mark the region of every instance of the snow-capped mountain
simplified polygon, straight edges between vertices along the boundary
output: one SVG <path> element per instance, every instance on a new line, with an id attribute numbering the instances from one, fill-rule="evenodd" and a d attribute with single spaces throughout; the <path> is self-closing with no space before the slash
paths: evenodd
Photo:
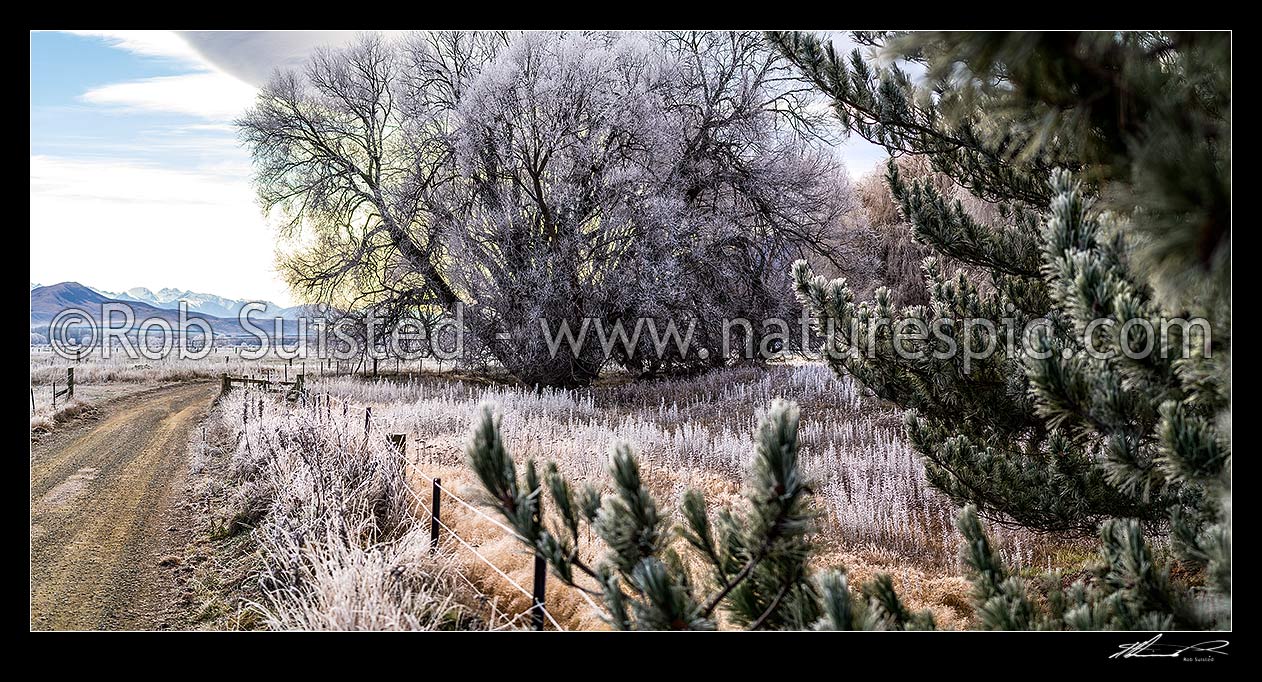
<path id="1" fill-rule="evenodd" d="M 232 299 L 216 295 L 172 288 L 163 288 L 155 292 L 145 287 L 135 287 L 117 293 L 90 287 L 99 294 L 114 299 L 139 302 L 165 309 L 177 309 L 180 301 L 186 301 L 190 312 L 226 318 L 236 318 L 241 308 L 252 301 L 251 299 Z M 266 311 L 252 313 L 253 316 L 279 315 L 285 318 L 297 318 L 301 307 L 285 308 L 268 301 L 260 301 L 268 306 Z"/>

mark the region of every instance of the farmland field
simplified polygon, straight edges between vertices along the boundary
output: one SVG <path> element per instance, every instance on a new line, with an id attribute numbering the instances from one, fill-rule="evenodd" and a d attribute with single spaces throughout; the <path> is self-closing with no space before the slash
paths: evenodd
<path id="1" fill-rule="evenodd" d="M 665 509 L 674 509 L 686 488 L 701 490 L 714 507 L 737 501 L 753 447 L 751 437 L 760 407 L 781 396 L 802 406 L 801 459 L 812 485 L 820 568 L 842 566 L 859 580 L 889 572 L 910 607 L 931 609 L 939 627 L 966 628 L 972 609 L 958 557 L 960 538 L 952 522 L 957 507 L 926 483 L 922 464 L 903 439 L 900 414 L 818 364 L 795 362 L 717 371 L 696 378 L 633 382 L 612 377 L 589 389 L 533 391 L 476 377 L 434 373 L 312 378 L 305 405 L 250 391 L 233 391 L 212 416 L 212 442 L 194 443 L 194 469 L 203 475 L 203 492 L 220 517 L 264 517 L 254 532 L 264 538 L 267 571 L 298 562 L 301 551 L 272 535 L 283 532 L 291 540 L 294 526 L 324 534 L 328 518 L 285 502 L 286 493 L 302 500 L 327 493 L 310 479 L 328 476 L 330 486 L 378 488 L 373 504 L 386 504 L 405 514 L 389 544 L 395 561 L 427 560 L 430 478 L 440 478 L 446 490 L 482 510 L 476 480 L 466 465 L 465 446 L 477 407 L 487 403 L 503 416 L 503 437 L 521 467 L 527 458 L 553 463 L 570 478 L 606 486 L 609 451 L 616 441 L 634 444 L 649 488 Z M 442 569 L 466 595 L 469 610 L 502 625 L 516 623 L 531 604 L 497 569 L 519 585 L 530 585 L 533 558 L 495 521 L 448 500 L 442 519 L 469 547 L 444 534 Z M 1077 569 L 1090 547 L 1078 541 L 996 526 L 992 532 L 1000 553 L 1015 565 Z M 335 603 L 263 605 L 265 621 L 284 627 L 348 627 L 347 623 L 328 620 L 345 585 L 324 584 L 315 590 Z M 573 590 L 553 581 L 548 592 L 547 610 L 565 628 L 603 628 L 599 615 Z M 322 546 L 382 559 L 377 541 L 360 544 L 337 541 Z M 345 572 L 359 563 L 342 554 L 334 562 L 340 569 L 312 582 L 362 580 Z M 400 458 L 387 439 L 388 434 L 406 434 L 406 453 Z M 348 493 L 342 507 L 365 504 L 362 489 Z M 397 465 L 396 480 L 362 472 Z M 349 508 L 344 519 L 353 526 L 371 518 Z M 322 454 L 336 457 L 320 464 Z"/>
<path id="2" fill-rule="evenodd" d="M 1232 628 L 1232 67 L 1231 31 L 575 30 L 278 31 L 31 31 L 29 365 L 31 629 L 267 631 L 913 631 L 1086 632 L 1106 645 L 1032 645 L 1042 658 L 1229 660 L 1224 640 L 1182 636 Z M 1017 646 L 911 635 L 918 660 L 988 660 Z"/>

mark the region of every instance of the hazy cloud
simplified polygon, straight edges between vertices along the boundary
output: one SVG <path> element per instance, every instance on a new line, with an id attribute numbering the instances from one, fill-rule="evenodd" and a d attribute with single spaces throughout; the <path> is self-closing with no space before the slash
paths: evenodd
<path id="1" fill-rule="evenodd" d="M 357 31 L 182 31 L 179 35 L 190 44 L 203 59 L 235 77 L 256 87 L 262 87 L 277 69 L 300 69 L 305 61 L 317 48 L 330 46 L 335 47 L 345 45 L 354 40 Z"/>
<path id="2" fill-rule="evenodd" d="M 79 159 L 33 155 L 30 159 L 30 233 L 32 278 L 42 282 L 81 281 L 106 288 L 120 289 L 147 282 L 237 297 L 262 297 L 286 303 L 290 297 L 273 272 L 273 233 L 260 214 L 247 176 L 226 167 L 223 173 L 206 170 L 179 170 L 125 158 Z"/>

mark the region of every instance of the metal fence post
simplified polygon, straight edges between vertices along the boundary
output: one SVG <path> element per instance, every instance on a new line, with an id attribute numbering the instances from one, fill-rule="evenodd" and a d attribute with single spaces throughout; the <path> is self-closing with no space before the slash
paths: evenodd
<path id="1" fill-rule="evenodd" d="M 430 527 L 431 552 L 436 551 L 439 541 L 439 528 L 441 497 L 441 478 L 433 478 Z"/>
<path id="2" fill-rule="evenodd" d="M 536 550 L 534 558 L 533 577 L 533 599 L 532 628 L 537 631 L 542 631 L 545 626 L 545 607 L 546 577 L 547 571 L 545 558 Z M 540 523 L 542 516 L 542 493 L 536 497 L 536 507 L 534 518 L 536 524 Z"/>

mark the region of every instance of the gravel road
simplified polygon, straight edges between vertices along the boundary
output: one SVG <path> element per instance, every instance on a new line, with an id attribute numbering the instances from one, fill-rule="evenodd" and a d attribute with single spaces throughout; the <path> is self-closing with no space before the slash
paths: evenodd
<path id="1" fill-rule="evenodd" d="M 188 605 L 180 596 L 186 591 L 180 557 L 192 531 L 183 497 L 188 474 L 187 441 L 211 404 L 218 387 L 210 382 L 166 386 L 102 403 L 91 414 L 58 427 L 32 444 L 30 494 L 31 629 L 110 630 L 180 629 L 187 626 Z"/>

